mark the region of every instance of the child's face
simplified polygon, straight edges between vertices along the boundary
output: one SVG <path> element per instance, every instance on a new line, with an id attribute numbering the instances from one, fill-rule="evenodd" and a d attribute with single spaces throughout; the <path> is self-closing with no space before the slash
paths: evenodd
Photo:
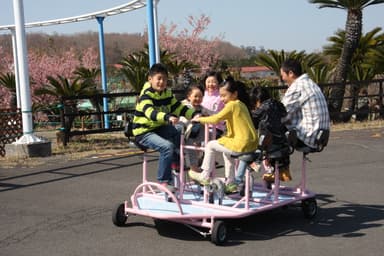
<path id="1" fill-rule="evenodd" d="M 219 89 L 220 94 L 220 98 L 224 104 L 226 104 L 230 101 L 236 100 L 237 98 L 237 92 L 233 92 L 233 93 L 228 91 L 225 87 L 225 86 Z"/>
<path id="2" fill-rule="evenodd" d="M 161 73 L 157 73 L 152 76 L 149 76 L 148 80 L 151 85 L 152 88 L 156 91 L 160 92 L 165 90 L 167 86 L 167 82 L 168 78 L 167 75 Z"/>
<path id="3" fill-rule="evenodd" d="M 215 76 L 210 76 L 206 78 L 205 83 L 205 87 L 208 92 L 216 91 L 218 87 L 218 85 L 219 85 L 217 80 Z"/>
<path id="4" fill-rule="evenodd" d="M 200 106 L 202 102 L 203 97 L 203 93 L 198 89 L 196 88 L 191 91 L 187 98 L 188 100 L 194 108 Z"/>

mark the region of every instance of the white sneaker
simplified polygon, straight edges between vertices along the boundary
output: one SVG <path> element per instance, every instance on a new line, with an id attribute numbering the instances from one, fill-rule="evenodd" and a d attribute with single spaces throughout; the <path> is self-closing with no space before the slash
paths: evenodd
<path id="1" fill-rule="evenodd" d="M 209 178 L 205 175 L 204 171 L 200 173 L 198 172 L 192 171 L 194 170 L 189 170 L 188 173 L 189 177 L 193 180 L 196 181 L 202 185 L 208 185 L 210 182 Z"/>

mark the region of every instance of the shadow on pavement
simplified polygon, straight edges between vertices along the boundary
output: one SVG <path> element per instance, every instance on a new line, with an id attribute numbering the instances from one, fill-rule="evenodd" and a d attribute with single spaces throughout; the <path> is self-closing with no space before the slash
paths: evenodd
<path id="1" fill-rule="evenodd" d="M 77 161 L 73 164 L 66 163 L 65 166 L 46 170 L 40 171 L 41 167 L 29 171 L 20 175 L 8 176 L 4 178 L 0 178 L 0 192 L 30 187 L 55 182 L 91 175 L 118 170 L 122 168 L 135 167 L 139 169 L 142 164 L 141 156 L 138 161 L 130 161 L 126 164 L 120 163 L 116 163 L 116 160 L 121 159 L 140 156 L 141 154 L 134 155 L 119 157 L 97 160 L 92 159 L 88 161 L 83 161 L 80 163 Z M 148 162 L 158 161 L 158 157 L 153 154 L 153 160 L 148 158 Z M 54 174 L 56 175 L 48 180 L 46 174 Z M 28 182 L 28 178 L 33 178 L 33 182 Z M 95 168 L 90 168 L 90 165 L 95 166 Z M 148 155 L 149 158 L 152 158 L 152 156 Z"/>
<path id="2" fill-rule="evenodd" d="M 224 246 L 233 246 L 241 244 L 247 241 L 260 241 L 273 239 L 280 236 L 286 236 L 297 237 L 304 236 L 329 237 L 334 236 L 348 238 L 357 237 L 366 235 L 365 230 L 371 228 L 376 228 L 382 226 L 382 224 L 374 222 L 384 220 L 384 205 L 365 205 L 333 200 L 333 195 L 317 195 L 317 200 L 319 207 L 317 216 L 311 220 L 305 219 L 302 213 L 300 204 L 293 205 L 264 212 L 244 218 L 227 220 L 227 224 L 229 228 L 229 242 Z M 183 224 L 167 221 L 161 221 L 161 224 L 151 225 L 145 224 L 144 226 L 157 229 L 159 235 L 179 240 L 195 241 L 211 239 L 209 237 L 205 238 Z M 132 225 L 141 225 L 133 223 L 125 225 L 128 227 Z M 129 222 L 134 219 L 128 219 Z"/>

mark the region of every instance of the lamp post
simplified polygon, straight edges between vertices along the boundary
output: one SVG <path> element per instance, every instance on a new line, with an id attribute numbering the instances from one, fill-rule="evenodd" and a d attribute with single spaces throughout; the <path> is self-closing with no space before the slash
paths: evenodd
<path id="1" fill-rule="evenodd" d="M 24 19 L 23 0 L 13 0 L 14 11 L 15 27 L 15 39 L 17 51 L 17 56 L 18 74 L 18 78 L 15 80 L 20 82 L 20 97 L 22 117 L 23 136 L 14 143 L 18 144 L 27 144 L 37 142 L 41 140 L 33 135 L 32 109 L 31 104 L 31 96 L 29 80 L 28 59 L 26 43 L 25 34 Z"/>
<path id="2" fill-rule="evenodd" d="M 105 17 L 103 16 L 96 17 L 99 25 L 99 47 L 100 57 L 101 73 L 102 87 L 103 93 L 107 93 L 107 83 L 106 68 L 105 59 L 104 40 L 103 21 Z M 104 112 L 108 112 L 108 101 L 107 97 L 103 97 L 103 110 Z M 104 128 L 109 129 L 109 121 L 108 114 L 104 114 Z"/>
<path id="3" fill-rule="evenodd" d="M 33 134 L 32 108 L 31 99 L 31 94 L 29 80 L 28 59 L 25 35 L 23 0 L 13 0 L 13 4 L 15 24 L 15 40 L 17 52 L 16 56 L 17 62 L 15 63 L 17 72 L 15 79 L 19 82 L 21 113 L 22 111 L 22 121 L 23 135 L 17 140 L 14 143 L 5 145 L 6 154 L 18 156 L 20 155 L 33 156 L 47 156 L 51 155 L 51 143 L 45 139 L 38 137 Z"/>
<path id="4" fill-rule="evenodd" d="M 149 63 L 150 67 L 154 64 L 156 63 L 156 57 L 155 38 L 155 29 L 154 12 L 154 8 L 153 1 L 155 0 L 148 0 L 147 3 L 147 9 L 148 29 L 148 41 L 149 59 Z"/>

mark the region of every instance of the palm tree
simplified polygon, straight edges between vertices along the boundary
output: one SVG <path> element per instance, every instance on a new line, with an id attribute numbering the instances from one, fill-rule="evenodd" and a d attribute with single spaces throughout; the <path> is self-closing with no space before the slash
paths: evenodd
<path id="1" fill-rule="evenodd" d="M 378 32 L 381 32 L 381 28 L 377 27 L 361 36 L 359 43 L 351 59 L 350 69 L 348 70 L 347 77 L 350 81 L 361 81 L 374 79 L 376 75 L 382 73 L 382 67 L 377 64 L 377 53 L 378 49 L 382 48 L 384 44 L 384 34 Z M 328 39 L 333 44 L 326 45 L 324 48 L 324 54 L 330 57 L 331 62 L 335 63 L 340 55 L 343 47 L 343 43 L 345 40 L 345 30 L 339 30 L 334 35 Z M 353 99 L 349 108 L 354 109 L 357 97 L 362 85 L 361 83 L 357 83 L 356 85 L 351 87 L 350 93 L 353 97 Z"/>
<path id="2" fill-rule="evenodd" d="M 77 67 L 73 73 L 75 76 L 79 77 L 81 81 L 85 83 L 89 83 L 92 85 L 96 87 L 97 86 L 97 82 L 96 81 L 99 76 L 101 71 L 100 68 L 91 68 L 81 67 Z"/>
<path id="3" fill-rule="evenodd" d="M 101 93 L 101 90 L 97 88 L 97 80 L 101 72 L 100 68 L 94 68 L 78 67 L 73 73 L 80 83 L 83 83 L 83 87 L 84 86 L 90 89 L 87 92 L 88 95 L 95 95 Z M 96 112 L 100 113 L 101 111 L 102 99 L 101 97 L 90 97 L 90 101 L 92 105 L 96 110 Z M 100 129 L 102 116 L 100 115 L 95 115 L 95 120 L 98 127 Z"/>
<path id="4" fill-rule="evenodd" d="M 333 8 L 345 10 L 347 11 L 347 18 L 345 26 L 345 39 L 341 53 L 337 63 L 334 75 L 333 82 L 341 82 L 342 86 L 334 88 L 331 93 L 331 106 L 333 110 L 340 111 L 342 106 L 345 88 L 345 83 L 347 79 L 348 69 L 349 69 L 353 54 L 358 46 L 359 41 L 362 33 L 362 25 L 363 9 L 369 6 L 384 3 L 384 0 L 309 0 L 309 3 L 318 4 L 320 8 Z"/>
<path id="5" fill-rule="evenodd" d="M 149 60 L 148 55 L 142 52 L 135 52 L 130 54 L 126 57 L 124 57 L 120 63 L 122 65 L 121 72 L 126 79 L 128 80 L 132 87 L 135 92 L 139 93 L 144 84 L 147 80 L 148 71 L 149 65 Z"/>
<path id="6" fill-rule="evenodd" d="M 13 73 L 9 72 L 9 73 L 0 74 L 0 85 L 3 86 L 9 90 L 11 94 L 10 107 L 12 109 L 16 109 L 17 107 L 16 88 L 16 83 L 15 76 Z"/>
<path id="7" fill-rule="evenodd" d="M 177 83 L 179 75 L 194 69 L 198 69 L 197 65 L 195 65 L 185 60 L 179 61 L 175 59 L 171 59 L 170 57 L 165 63 L 172 79 L 173 81 L 173 85 L 177 86 Z"/>
<path id="8" fill-rule="evenodd" d="M 128 81 L 129 81 L 135 92 L 139 93 L 147 80 L 149 64 L 149 54 L 148 45 L 145 45 L 144 50 L 137 52 L 132 53 L 122 59 L 120 63 L 123 67 L 121 68 L 121 72 Z M 196 65 L 195 65 L 187 61 L 182 61 L 178 62 L 175 55 L 166 51 L 160 50 L 160 56 L 161 62 L 167 66 L 171 79 L 175 80 L 180 73 L 181 73 L 186 69 L 196 68 Z"/>
<path id="9" fill-rule="evenodd" d="M 381 66 L 377 64 L 378 58 L 377 60 L 378 53 L 384 44 L 384 33 L 379 34 L 382 29 L 378 27 L 370 31 L 360 37 L 358 46 L 355 51 L 351 59 L 351 70 L 348 70 L 347 75 L 348 80 L 353 81 L 371 80 L 378 74 L 382 72 Z M 328 56 L 333 64 L 337 63 L 338 57 L 342 51 L 343 43 L 345 40 L 345 30 L 340 30 L 327 40 L 331 42 L 331 44 L 324 46 L 324 50 L 323 53 Z M 364 77 L 360 75 L 365 74 Z M 372 70 L 368 72 L 368 70 Z M 371 74 L 368 76 L 366 75 Z"/>
<path id="10" fill-rule="evenodd" d="M 67 78 L 57 74 L 56 78 L 52 76 L 47 76 L 48 83 L 34 92 L 38 95 L 42 95 L 44 94 L 53 96 L 58 99 L 62 96 L 71 96 L 88 95 L 93 91 L 94 87 L 88 83 L 82 83 L 78 77 L 71 80 Z"/>
<path id="11" fill-rule="evenodd" d="M 52 76 L 47 76 L 48 83 L 43 86 L 35 91 L 35 95 L 50 95 L 57 99 L 57 102 L 63 96 L 68 96 L 91 95 L 94 91 L 94 87 L 88 83 L 83 83 L 79 81 L 79 78 L 75 78 L 71 80 L 58 74 L 56 78 Z M 67 114 L 72 114 L 66 117 L 64 121 L 64 136 L 65 134 L 64 143 L 65 143 L 70 139 L 68 134 L 72 126 L 75 116 L 78 112 L 77 105 L 77 100 L 71 100 L 62 107 L 64 107 L 63 111 Z"/>
<path id="12" fill-rule="evenodd" d="M 384 73 L 384 45 L 379 45 L 374 51 L 373 55 L 371 59 L 372 65 L 375 65 L 377 72 L 378 75 L 383 75 Z"/>
<path id="13" fill-rule="evenodd" d="M 306 55 L 303 59 L 303 68 L 304 72 L 306 72 L 311 79 L 318 84 L 321 84 L 329 82 L 331 68 L 326 62 L 323 55 L 315 53 L 310 53 L 312 54 Z"/>

